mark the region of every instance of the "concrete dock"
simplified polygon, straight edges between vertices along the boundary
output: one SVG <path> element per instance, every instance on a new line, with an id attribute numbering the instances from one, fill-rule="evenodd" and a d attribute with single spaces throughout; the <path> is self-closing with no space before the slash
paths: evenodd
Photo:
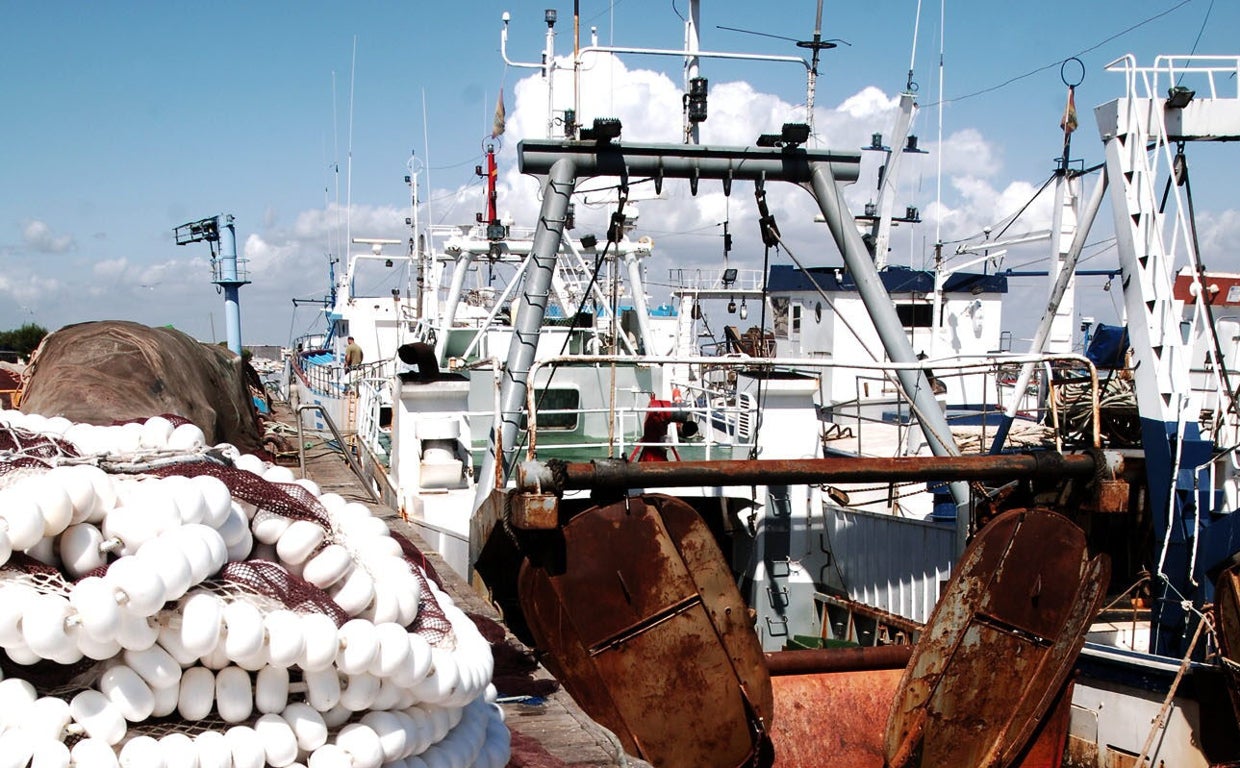
<path id="1" fill-rule="evenodd" d="M 543 696 L 505 696 L 509 693 L 497 685 L 512 737 L 513 751 L 510 768 L 540 768 L 626 766 L 650 768 L 647 762 L 625 754 L 614 737 L 583 712 L 566 692 L 555 684 L 555 691 Z M 392 529 L 404 535 L 421 550 L 439 578 L 440 584 L 462 610 L 491 620 L 501 627 L 499 614 L 442 560 L 392 508 L 374 502 L 362 481 L 352 471 L 341 453 L 316 438 L 307 437 L 308 447 L 305 452 L 306 476 L 318 484 L 324 492 L 335 492 L 348 500 L 366 504 L 376 516 L 386 520 Z M 533 654 L 515 637 L 503 628 L 504 655 Z M 530 675 L 530 688 L 551 689 L 553 677 L 539 664 Z M 294 425 L 292 412 L 277 405 L 274 416 L 283 424 Z M 298 458 L 280 460 L 297 471 Z"/>

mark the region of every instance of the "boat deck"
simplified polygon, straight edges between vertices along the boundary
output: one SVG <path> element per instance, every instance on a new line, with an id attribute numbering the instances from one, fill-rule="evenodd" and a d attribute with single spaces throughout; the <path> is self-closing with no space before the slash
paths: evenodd
<path id="1" fill-rule="evenodd" d="M 513 747 L 510 768 L 598 767 L 627 765 L 636 768 L 649 768 L 649 763 L 622 753 L 619 744 L 610 733 L 590 719 L 558 685 L 553 693 L 543 696 L 508 696 L 502 685 L 497 685 L 512 736 Z M 362 483 L 352 472 L 340 453 L 317 443 L 306 451 L 306 475 L 317 483 L 324 492 L 335 492 L 347 499 L 365 504 L 394 530 L 406 536 L 422 551 L 439 578 L 441 585 L 464 611 L 501 622 L 498 613 L 445 563 L 393 509 L 374 503 Z M 539 664 L 522 688 L 546 689 L 551 687 L 552 676 Z M 285 424 L 294 424 L 294 417 L 286 404 L 275 404 L 275 418 Z M 530 653 L 506 628 L 504 642 L 513 651 Z"/>

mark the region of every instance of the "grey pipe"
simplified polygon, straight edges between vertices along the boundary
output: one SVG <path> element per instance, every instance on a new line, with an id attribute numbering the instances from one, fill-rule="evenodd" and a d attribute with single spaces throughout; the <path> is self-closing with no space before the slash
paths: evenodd
<path id="1" fill-rule="evenodd" d="M 506 476 L 507 457 L 514 454 L 521 413 L 524 408 L 529 384 L 528 375 L 535 358 L 539 337 L 547 306 L 552 278 L 561 244 L 569 202 L 576 182 L 577 170 L 573 157 L 563 157 L 551 164 L 544 190 L 541 212 L 534 232 L 531 260 L 523 285 L 524 298 L 514 325 L 513 337 L 503 375 L 500 397 L 500 423 L 491 430 L 489 448 L 481 470 L 477 503 L 485 500 L 494 486 Z M 501 464 L 496 465 L 496 438 L 502 451 Z"/>

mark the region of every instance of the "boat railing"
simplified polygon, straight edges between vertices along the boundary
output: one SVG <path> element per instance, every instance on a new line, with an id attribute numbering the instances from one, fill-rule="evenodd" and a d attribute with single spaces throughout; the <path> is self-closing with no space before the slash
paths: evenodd
<path id="1" fill-rule="evenodd" d="M 1033 429 L 1026 441 L 1054 443 L 1056 449 L 1062 451 L 1065 435 L 1074 435 L 1073 444 L 1101 445 L 1099 412 L 1100 394 L 1097 372 L 1092 362 L 1080 355 L 1001 355 L 935 360 L 928 359 L 905 365 L 886 363 L 857 364 L 818 358 L 802 361 L 782 361 L 781 367 L 794 369 L 829 368 L 850 373 L 855 377 L 851 399 L 831 401 L 824 393 L 822 405 L 824 440 L 853 439 L 857 454 L 865 453 L 862 441 L 864 423 L 895 425 L 898 445 L 909 445 L 909 429 L 918 426 L 914 407 L 893 376 L 898 369 L 922 369 L 932 386 L 939 386 L 943 394 L 954 393 L 954 400 L 940 397 L 956 442 L 985 452 L 1004 418 L 1011 417 L 1033 425 L 1045 425 L 1046 429 Z M 1012 391 L 1020 367 L 1033 362 L 1040 369 L 1034 383 L 1021 393 Z M 1048 384 L 1045 398 L 1040 395 L 1042 381 Z"/>
<path id="2" fill-rule="evenodd" d="M 356 383 L 357 402 L 356 407 L 356 432 L 359 438 L 371 453 L 382 461 L 386 460 L 390 452 L 390 442 L 385 447 L 381 438 L 384 433 L 382 421 L 382 406 L 391 404 L 391 378 L 386 376 L 369 376 L 359 379 Z"/>
<path id="3" fill-rule="evenodd" d="M 632 459 L 643 449 L 656 449 L 678 456 L 679 452 L 692 449 L 695 459 L 709 460 L 721 458 L 731 458 L 736 450 L 747 450 L 753 447 L 753 441 L 743 439 L 721 440 L 716 431 L 709 428 L 712 423 L 728 422 L 737 423 L 739 413 L 746 408 L 740 405 L 721 405 L 707 401 L 703 404 L 684 402 L 669 405 L 633 405 L 610 407 L 565 409 L 539 409 L 529 420 L 526 443 L 527 455 L 532 458 L 541 449 Z M 546 439 L 557 431 L 537 427 L 538 418 L 546 421 L 558 416 L 573 416 L 579 419 L 592 415 L 604 416 L 612 426 L 607 436 L 582 435 L 578 440 L 557 439 L 552 442 Z M 691 439 L 679 438 L 677 430 L 668 430 L 666 439 L 646 439 L 643 434 L 646 420 L 656 414 L 673 415 L 680 424 L 691 420 L 703 425 L 698 433 L 699 437 Z M 647 391 L 635 395 L 650 396 Z"/>
<path id="4" fill-rule="evenodd" d="M 1202 98 L 1240 98 L 1240 55 L 1164 55 L 1156 57 L 1154 65 L 1145 67 L 1137 66 L 1135 55 L 1129 54 L 1113 61 L 1105 67 L 1107 71 L 1122 72 L 1126 78 L 1128 95 L 1138 98 L 1165 99 L 1170 88 L 1191 88 L 1202 89 Z M 1223 85 L 1232 93 L 1223 93 Z"/>
<path id="5" fill-rule="evenodd" d="M 329 350 L 300 352 L 294 359 L 293 367 L 296 374 L 310 390 L 318 394 L 331 397 L 343 397 L 357 387 L 358 382 L 371 378 L 386 378 L 394 372 L 394 363 L 391 359 L 381 360 L 352 367 L 335 362 L 334 357 L 331 362 L 314 362 L 316 352 L 321 355 L 331 355 Z"/>
<path id="6" fill-rule="evenodd" d="M 673 288 L 683 291 L 724 291 L 733 290 L 737 292 L 761 291 L 764 280 L 764 272 L 759 269 L 725 268 L 706 270 L 700 269 L 672 268 L 668 270 L 668 279 Z"/>
<path id="7" fill-rule="evenodd" d="M 538 406 L 539 387 L 529 389 L 523 443 L 529 456 L 533 457 L 539 448 L 539 435 L 543 437 L 543 448 L 598 456 L 627 457 L 642 449 L 660 449 L 674 453 L 692 448 L 695 458 L 706 460 L 733 456 L 736 450 L 748 451 L 755 443 L 735 427 L 744 422 L 751 405 L 743 400 L 725 401 L 713 388 L 680 383 L 681 398 L 666 406 L 647 390 L 628 388 L 616 392 L 615 402 L 597 407 L 551 408 Z M 656 414 L 665 414 L 681 424 L 692 420 L 699 426 L 698 437 L 686 439 L 679 437 L 677 430 L 669 430 L 667 440 L 643 440 L 647 419 Z M 480 434 L 499 421 L 497 402 L 494 409 L 468 411 L 463 415 Z M 593 415 L 605 426 L 607 434 L 590 434 L 587 430 L 546 426 L 558 417 L 573 417 L 559 420 L 580 424 Z M 590 358 L 586 365 L 600 366 L 607 362 L 632 364 L 635 358 L 624 356 L 599 356 Z M 583 362 L 580 356 L 568 356 L 545 363 L 581 366 Z M 498 360 L 483 360 L 468 366 L 472 370 L 492 370 L 498 365 Z M 542 363 L 536 363 L 529 374 L 533 378 Z M 724 430 L 712 429 L 711 425 L 725 425 Z M 631 402 L 620 402 L 627 395 Z M 730 435 L 732 439 L 719 439 Z"/>

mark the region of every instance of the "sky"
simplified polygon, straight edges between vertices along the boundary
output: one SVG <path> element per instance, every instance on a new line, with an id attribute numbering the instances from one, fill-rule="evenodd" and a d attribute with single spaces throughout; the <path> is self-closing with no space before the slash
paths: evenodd
<path id="1" fill-rule="evenodd" d="M 34 2 L 6 0 L 0 14 L 0 330 L 34 322 L 52 330 L 74 322 L 114 318 L 176 327 L 206 342 L 226 339 L 223 301 L 212 282 L 207 244 L 175 245 L 174 227 L 222 213 L 235 216 L 238 246 L 252 282 L 241 289 L 242 335 L 245 344 L 282 344 L 321 325 L 321 314 L 292 298 L 321 298 L 327 291 L 329 258 L 343 250 L 345 236 L 408 238 L 408 163 L 417 155 L 421 222 L 468 223 L 484 203 L 475 172 L 502 88 L 508 117 L 500 151 L 500 209 L 520 224 L 532 224 L 537 212 L 537 182 L 515 170 L 517 142 L 546 135 L 548 91 L 537 69 L 506 65 L 500 53 L 501 13 L 510 11 L 508 58 L 517 63 L 538 62 L 545 43 L 544 7 L 557 8 L 556 54 L 572 53 L 573 5 L 565 0 L 419 2 Z M 818 146 L 856 151 L 875 132 L 889 133 L 911 66 L 921 108 L 913 126 L 927 155 L 909 157 L 896 201 L 922 210 L 923 224 L 896 231 L 890 260 L 919 267 L 928 263 L 937 232 L 950 250 L 1020 209 L 1049 176 L 1063 144 L 1059 123 L 1066 99 L 1060 63 L 1076 54 L 1084 76 L 1076 97 L 1081 126 L 1073 138 L 1073 156 L 1085 167 L 1104 160 L 1091 108 L 1123 94 L 1123 78 L 1103 67 L 1129 52 L 1144 66 L 1160 54 L 1235 54 L 1240 5 L 1231 0 L 947 1 L 945 5 L 911 0 L 852 3 L 824 0 L 822 37 L 844 41 L 821 56 L 814 115 Z M 750 185 L 737 185 L 730 197 L 704 183 L 695 198 L 683 184 L 667 183 L 660 198 L 641 201 L 638 233 L 655 238 L 656 254 L 648 265 L 655 302 L 666 300 L 668 269 L 716 269 L 723 264 L 722 223 L 727 220 L 736 242 L 729 265 L 756 268 L 763 262 Z M 627 141 L 679 141 L 683 62 L 675 57 L 595 54 L 582 73 L 580 117 L 620 117 Z M 799 64 L 702 60 L 701 74 L 710 80 L 709 118 L 702 128 L 702 142 L 741 144 L 806 117 L 805 68 Z M 804 56 L 792 41 L 813 34 L 815 0 L 705 0 L 701 14 L 702 50 Z M 595 26 L 601 45 L 680 49 L 688 0 L 579 0 L 582 46 Z M 1189 152 L 1204 261 L 1214 269 L 1240 271 L 1240 203 L 1226 197 L 1236 163 L 1212 147 Z M 770 194 L 789 249 L 805 264 L 840 264 L 810 197 L 797 189 Z M 1115 302 L 1100 278 L 1080 281 L 1082 312 L 1100 313 Z M 579 232 L 603 231 L 609 206 L 597 196 L 578 207 Z M 855 209 L 874 197 L 875 160 L 866 152 L 861 179 L 847 194 Z M 1043 195 L 1011 232 L 1048 227 L 1052 206 Z M 1114 268 L 1115 256 L 1101 235 L 1087 250 L 1089 268 Z M 1048 248 L 1008 254 L 1003 266 L 1038 270 Z M 572 106 L 571 70 L 555 79 L 556 110 Z M 1038 314 L 1038 302 L 1011 302 L 1017 320 Z"/>

